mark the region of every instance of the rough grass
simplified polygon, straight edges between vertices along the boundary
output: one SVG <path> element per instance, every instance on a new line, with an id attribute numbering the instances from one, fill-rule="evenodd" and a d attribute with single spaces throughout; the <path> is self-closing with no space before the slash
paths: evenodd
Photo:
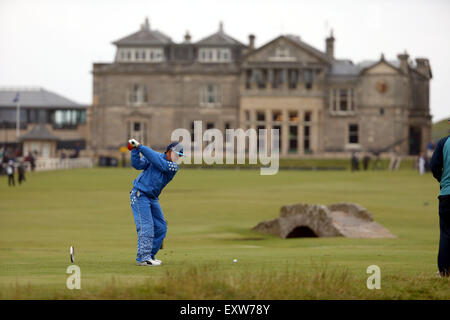
<path id="1" fill-rule="evenodd" d="M 378 171 L 353 173 L 338 171 L 280 171 L 276 176 L 260 176 L 257 170 L 181 170 L 159 199 L 169 224 L 165 247 L 157 257 L 164 261 L 163 266 L 152 268 L 135 266 L 136 233 L 128 199 L 131 181 L 139 173 L 132 169 L 78 169 L 69 171 L 57 171 L 28 174 L 26 185 L 8 189 L 6 177 L 0 177 L 0 299 L 280 299 L 449 299 L 449 280 L 436 278 L 436 259 L 438 243 L 437 195 L 440 188 L 430 175 L 419 176 L 415 171 L 407 170 L 396 172 Z M 276 218 L 282 205 L 300 202 L 329 204 L 342 201 L 359 203 L 371 211 L 375 219 L 396 235 L 396 239 L 357 239 L 335 238 L 283 239 L 250 231 L 259 221 Z M 68 251 L 70 244 L 76 247 L 76 263 L 81 269 L 81 290 L 67 290 L 65 269 L 70 265 Z M 374 264 L 381 267 L 381 290 L 368 290 L 366 268 Z"/>
<path id="2" fill-rule="evenodd" d="M 381 290 L 368 290 L 365 284 L 366 278 L 356 275 L 345 268 L 328 270 L 327 265 L 313 266 L 314 272 L 306 272 L 293 266 L 283 266 L 278 270 L 267 271 L 262 269 L 254 272 L 243 271 L 235 273 L 222 274 L 217 272 L 218 264 L 198 265 L 188 264 L 185 268 L 174 271 L 165 270 L 161 278 L 146 276 L 135 282 L 115 277 L 81 290 L 53 289 L 45 286 L 12 284 L 0 287 L 0 299 L 33 299 L 38 290 L 42 299 L 168 299 L 174 300 L 183 299 L 217 299 L 224 300 L 231 299 L 235 300 L 248 299 L 270 300 L 277 299 L 293 300 L 302 299 L 448 299 L 450 280 L 423 274 L 418 274 L 414 276 L 388 276 L 384 278 Z"/>

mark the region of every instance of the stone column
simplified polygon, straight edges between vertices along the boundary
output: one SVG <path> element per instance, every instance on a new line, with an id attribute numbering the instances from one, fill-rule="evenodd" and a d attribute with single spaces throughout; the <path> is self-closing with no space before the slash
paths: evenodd
<path id="1" fill-rule="evenodd" d="M 274 70 L 272 69 L 268 69 L 268 73 L 267 82 L 268 82 L 267 89 L 272 89 L 272 85 L 274 78 Z"/>
<path id="2" fill-rule="evenodd" d="M 283 155 L 284 156 L 288 154 L 289 130 L 288 111 L 286 110 L 282 110 L 282 120 L 280 125 L 281 127 L 281 147 L 280 145 L 281 155 Z"/>

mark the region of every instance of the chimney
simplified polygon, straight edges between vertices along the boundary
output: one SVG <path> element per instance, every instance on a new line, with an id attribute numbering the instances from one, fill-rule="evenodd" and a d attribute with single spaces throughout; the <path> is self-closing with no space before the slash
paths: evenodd
<path id="1" fill-rule="evenodd" d="M 402 54 L 398 54 L 397 57 L 400 62 L 400 68 L 404 73 L 408 73 L 409 66 L 408 61 L 409 56 L 406 51 Z"/>
<path id="2" fill-rule="evenodd" d="M 254 50 L 255 46 L 255 35 L 251 34 L 249 36 L 249 48 L 250 50 Z"/>
<path id="3" fill-rule="evenodd" d="M 427 77 L 427 78 L 431 78 L 432 76 L 431 69 L 429 64 L 429 60 L 425 58 L 417 58 L 415 59 L 416 63 L 416 70 L 420 73 Z"/>
<path id="4" fill-rule="evenodd" d="M 326 37 L 326 54 L 330 59 L 334 59 L 334 43 L 335 39 L 333 35 L 333 30 L 331 30 L 330 35 L 327 39 Z"/>
<path id="5" fill-rule="evenodd" d="M 190 35 L 189 31 L 186 31 L 186 33 L 184 37 L 185 43 L 190 43 L 191 39 L 191 35 Z"/>
<path id="6" fill-rule="evenodd" d="M 146 17 L 144 22 L 145 23 L 141 24 L 141 29 L 144 30 L 148 31 L 150 30 L 150 26 L 149 22 L 148 17 Z"/>

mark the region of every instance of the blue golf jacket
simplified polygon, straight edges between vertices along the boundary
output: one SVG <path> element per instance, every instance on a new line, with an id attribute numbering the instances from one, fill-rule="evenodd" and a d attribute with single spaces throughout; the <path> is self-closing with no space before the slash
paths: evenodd
<path id="1" fill-rule="evenodd" d="M 139 147 L 135 148 L 131 152 L 131 165 L 138 170 L 143 170 L 137 178 L 133 182 L 133 186 L 142 192 L 150 198 L 157 199 L 163 189 L 174 177 L 178 170 L 178 165 L 175 163 L 167 160 L 166 155 L 155 151 L 148 147 L 140 145 Z M 141 153 L 144 157 L 139 157 Z"/>
<path id="2" fill-rule="evenodd" d="M 431 160 L 431 168 L 433 175 L 440 183 L 441 190 L 440 193 L 441 196 L 450 195 L 450 140 L 448 136 L 439 140 L 433 153 Z"/>

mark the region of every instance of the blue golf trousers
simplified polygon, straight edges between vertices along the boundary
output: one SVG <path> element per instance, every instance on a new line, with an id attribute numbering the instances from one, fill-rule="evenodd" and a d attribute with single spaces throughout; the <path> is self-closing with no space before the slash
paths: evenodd
<path id="1" fill-rule="evenodd" d="M 142 262 L 154 258 L 160 248 L 167 231 L 167 225 L 160 206 L 158 199 L 152 199 L 148 197 L 143 193 L 134 188 L 130 191 L 130 201 L 137 232 L 137 254 L 136 261 Z"/>

